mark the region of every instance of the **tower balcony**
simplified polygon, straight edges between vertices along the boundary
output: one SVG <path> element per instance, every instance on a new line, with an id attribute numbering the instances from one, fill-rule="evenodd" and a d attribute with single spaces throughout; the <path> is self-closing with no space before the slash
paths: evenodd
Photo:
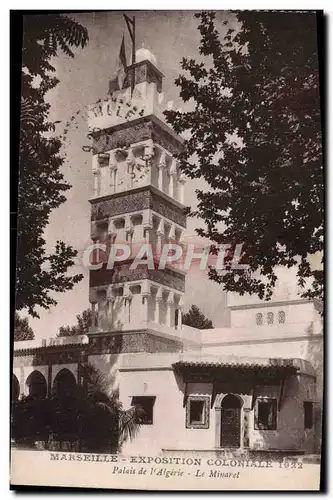
<path id="1" fill-rule="evenodd" d="M 93 199 L 129 192 L 135 189 L 146 186 L 153 186 L 168 197 L 177 202 L 183 204 L 184 202 L 184 192 L 186 180 L 179 168 L 179 163 L 176 158 L 161 145 L 155 142 L 151 138 L 146 140 L 135 142 L 124 148 L 119 147 L 112 149 L 93 155 L 92 166 L 92 170 L 94 178 L 93 195 Z"/>
<path id="2" fill-rule="evenodd" d="M 158 329 L 163 328 L 169 331 L 182 330 L 183 293 L 164 285 L 162 286 L 157 283 L 150 280 L 139 280 L 129 282 L 104 286 L 94 287 L 90 287 L 90 294 L 89 299 L 92 305 L 92 318 L 91 333 L 97 333 L 115 331 L 124 331 L 145 328 L 153 328 Z"/>

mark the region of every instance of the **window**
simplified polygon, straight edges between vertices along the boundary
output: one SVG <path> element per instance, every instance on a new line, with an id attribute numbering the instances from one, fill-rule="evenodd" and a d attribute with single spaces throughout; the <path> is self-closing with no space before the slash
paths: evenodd
<path id="1" fill-rule="evenodd" d="M 304 429 L 312 429 L 313 425 L 313 402 L 305 402 L 303 403 L 304 409 Z"/>
<path id="2" fill-rule="evenodd" d="M 138 414 L 137 422 L 142 425 L 153 425 L 153 409 L 156 397 L 154 396 L 136 396 L 132 398 L 132 406 L 136 407 Z"/>
<path id="3" fill-rule="evenodd" d="M 133 295 L 140 294 L 141 294 L 141 286 L 139 285 L 134 285 L 130 287 L 131 292 Z"/>
<path id="4" fill-rule="evenodd" d="M 258 325 L 262 325 L 263 323 L 263 314 L 261 313 L 257 313 L 256 316 L 256 324 Z"/>
<path id="5" fill-rule="evenodd" d="M 272 312 L 268 312 L 270 313 L 267 313 L 267 322 L 270 326 L 271 325 L 274 323 L 274 316 Z"/>
<path id="6" fill-rule="evenodd" d="M 258 398 L 256 402 L 254 420 L 254 428 L 257 430 L 276 430 L 277 426 L 277 399 L 268 399 Z"/>
<path id="7" fill-rule="evenodd" d="M 119 219 L 114 221 L 114 226 L 116 230 L 123 229 L 125 226 L 125 219 Z"/>
<path id="8" fill-rule="evenodd" d="M 190 405 L 189 414 L 190 425 L 197 424 L 201 424 L 203 423 L 204 415 L 204 406 L 205 402 L 202 400 L 192 400 L 194 401 L 190 401 Z"/>
<path id="9" fill-rule="evenodd" d="M 187 401 L 186 410 L 186 428 L 202 428 L 206 429 L 209 428 L 209 422 L 210 396 L 189 396 Z"/>
<path id="10" fill-rule="evenodd" d="M 283 311 L 279 311 L 278 314 L 278 320 L 279 324 L 281 324 L 285 323 L 285 312 Z"/>

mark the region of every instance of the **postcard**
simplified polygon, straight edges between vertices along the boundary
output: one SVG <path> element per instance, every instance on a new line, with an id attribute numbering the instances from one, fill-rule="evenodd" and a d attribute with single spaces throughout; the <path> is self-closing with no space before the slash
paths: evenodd
<path id="1" fill-rule="evenodd" d="M 321 78 L 320 29 L 323 13 L 316 11 L 143 11 L 32 12 L 23 15 L 23 31 L 18 213 L 11 430 L 11 488 L 22 485 L 141 490 L 320 490 L 323 390 L 323 269 L 324 201 L 320 88 Z"/>

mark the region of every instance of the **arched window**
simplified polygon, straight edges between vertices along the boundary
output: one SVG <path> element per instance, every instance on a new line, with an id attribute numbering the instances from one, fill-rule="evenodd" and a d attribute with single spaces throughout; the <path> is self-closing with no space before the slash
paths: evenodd
<path id="1" fill-rule="evenodd" d="M 34 370 L 29 376 L 26 381 L 26 384 L 28 388 L 29 394 L 30 397 L 39 398 L 45 398 L 47 394 L 47 383 L 45 378 L 42 374 L 42 373 L 37 370 Z"/>
<path id="2" fill-rule="evenodd" d="M 267 313 L 267 322 L 270 326 L 271 325 L 274 323 L 274 314 L 272 312 L 268 312 L 270 313 Z"/>
<path id="3" fill-rule="evenodd" d="M 64 367 L 56 376 L 53 385 L 53 394 L 59 398 L 68 397 L 72 395 L 76 392 L 76 381 L 74 376 L 72 372 Z"/>
<path id="4" fill-rule="evenodd" d="M 285 318 L 286 320 L 285 313 L 284 311 L 279 311 L 278 314 L 278 320 L 279 324 L 285 323 Z"/>
<path id="5" fill-rule="evenodd" d="M 12 401 L 17 401 L 19 397 L 20 393 L 20 389 L 19 382 L 15 374 L 13 374 L 12 379 Z"/>
<path id="6" fill-rule="evenodd" d="M 261 313 L 257 313 L 256 316 L 256 324 L 258 325 L 262 325 L 263 323 L 263 314 Z"/>

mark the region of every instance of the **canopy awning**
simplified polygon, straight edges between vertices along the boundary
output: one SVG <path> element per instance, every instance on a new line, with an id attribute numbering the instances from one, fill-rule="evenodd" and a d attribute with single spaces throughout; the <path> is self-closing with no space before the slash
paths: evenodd
<path id="1" fill-rule="evenodd" d="M 223 356 L 197 355 L 195 356 L 184 356 L 172 364 L 174 370 L 184 373 L 209 373 L 217 375 L 225 371 L 253 373 L 268 373 L 286 375 L 290 375 L 298 373 L 304 373 L 311 376 L 316 376 L 312 364 L 305 360 L 294 358 L 261 358 L 251 357 Z"/>
<path id="2" fill-rule="evenodd" d="M 256 398 L 256 388 L 261 385 L 271 384 L 280 386 L 279 393 L 279 402 L 278 407 L 281 408 L 283 397 L 285 381 L 290 376 L 303 373 L 309 376 L 315 377 L 315 372 L 310 362 L 301 359 L 267 358 L 258 358 L 229 356 L 224 357 L 218 356 L 193 355 L 191 356 L 184 356 L 172 364 L 174 371 L 180 373 L 185 381 L 184 404 L 185 402 L 187 391 L 186 387 L 188 383 L 198 381 L 205 382 L 209 382 L 213 384 L 213 391 L 211 401 L 211 405 L 213 405 L 216 394 L 219 390 L 219 386 L 227 384 L 229 385 L 243 387 L 244 391 L 252 394 L 252 408 Z"/>

